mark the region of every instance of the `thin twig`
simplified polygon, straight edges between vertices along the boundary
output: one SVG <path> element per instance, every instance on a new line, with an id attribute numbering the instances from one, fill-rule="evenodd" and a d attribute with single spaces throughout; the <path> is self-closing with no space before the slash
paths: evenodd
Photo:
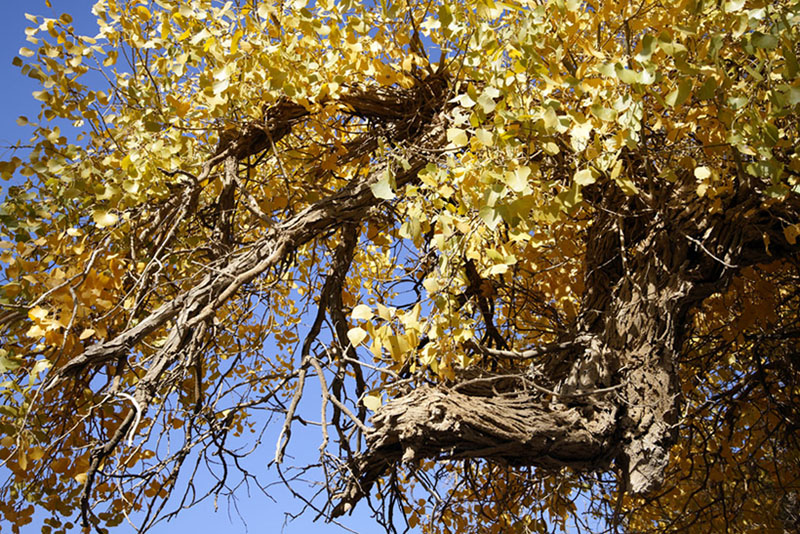
<path id="1" fill-rule="evenodd" d="M 292 400 L 287 410 L 286 417 L 277 441 L 276 451 L 274 460 L 276 464 L 282 463 L 283 457 L 291 435 L 291 427 L 292 421 L 303 392 L 309 359 L 307 358 L 302 362 L 300 371 L 298 376 L 298 380 Z"/>

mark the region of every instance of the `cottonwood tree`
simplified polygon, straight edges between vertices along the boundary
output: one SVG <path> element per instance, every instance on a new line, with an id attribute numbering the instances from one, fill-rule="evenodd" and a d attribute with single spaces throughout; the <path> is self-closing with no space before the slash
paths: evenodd
<path id="1" fill-rule="evenodd" d="M 331 520 L 370 505 L 386 530 L 420 529 L 425 532 L 534 532 L 570 526 L 638 532 L 780 531 L 800 525 L 800 361 L 798 357 L 800 166 L 798 139 L 800 3 L 788 0 L 437 1 L 257 1 L 101 0 L 93 9 L 100 31 L 93 37 L 76 34 L 70 16 L 29 16 L 28 42 L 14 62 L 41 84 L 39 117 L 19 120 L 34 131 L 0 166 L 3 178 L 17 177 L 2 206 L 3 253 L 0 454 L 5 470 L 0 513 L 16 533 L 37 508 L 48 514 L 46 530 L 61 533 L 74 524 L 100 532 L 130 518 L 143 530 L 204 498 L 235 495 L 236 487 L 281 478 L 305 503 L 307 512 Z M 292 430 L 313 421 L 318 427 L 319 456 L 291 469 Z M 246 470 L 248 452 L 271 466 L 268 476 Z M 305 491 L 299 479 L 316 479 L 319 491 Z"/>

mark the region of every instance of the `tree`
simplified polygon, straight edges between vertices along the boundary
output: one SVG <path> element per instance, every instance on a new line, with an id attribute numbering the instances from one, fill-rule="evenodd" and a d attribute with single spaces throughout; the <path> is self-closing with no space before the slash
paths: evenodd
<path id="1" fill-rule="evenodd" d="M 75 514 L 84 528 L 102 531 L 139 510 L 143 529 L 207 495 L 225 495 L 241 481 L 258 481 L 239 461 L 265 424 L 279 432 L 272 467 L 293 489 L 295 478 L 284 467 L 293 427 L 308 423 L 301 407 L 321 397 L 319 461 L 308 467 L 323 485 L 318 495 L 297 494 L 325 519 L 338 518 L 366 500 L 387 530 L 417 527 L 426 532 L 536 532 L 594 518 L 588 527 L 636 532 L 796 530 L 800 524 L 800 361 L 798 357 L 800 166 L 798 139 L 800 3 L 788 0 L 603 1 L 315 2 L 100 0 L 94 8 L 100 31 L 94 38 L 75 34 L 70 16 L 30 17 L 29 42 L 14 62 L 43 86 L 34 96 L 43 103 L 31 141 L 0 166 L 3 177 L 24 176 L 24 184 L 10 187 L 2 209 L 2 315 L 0 455 L 7 470 L 0 511 L 16 532 L 31 519 L 33 504 L 52 515 L 48 528 L 61 533 Z M 209 488 L 195 488 L 194 473 L 205 466 L 220 478 Z"/>

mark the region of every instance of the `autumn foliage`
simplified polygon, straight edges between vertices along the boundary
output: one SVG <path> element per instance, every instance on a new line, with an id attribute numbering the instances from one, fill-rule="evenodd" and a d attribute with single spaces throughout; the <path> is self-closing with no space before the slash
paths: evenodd
<path id="1" fill-rule="evenodd" d="M 7 152 L 0 173 L 9 184 L 0 212 L 0 337 L 0 518 L 18 533 L 37 510 L 47 516 L 45 531 L 108 530 L 129 517 L 142 531 L 186 506 L 228 494 L 242 481 L 283 481 L 309 504 L 308 513 L 344 521 L 354 506 L 372 506 L 386 531 L 411 527 L 424 532 L 546 532 L 578 526 L 589 531 L 664 532 L 780 532 L 800 529 L 800 255 L 800 63 L 800 3 L 792 0 L 577 1 L 336 1 L 100 0 L 94 7 L 98 35 L 78 35 L 69 16 L 29 16 L 28 41 L 14 63 L 41 84 L 39 117 L 19 118 L 35 133 Z M 319 458 L 293 457 L 292 429 L 316 417 Z M 271 465 L 267 474 L 249 472 L 241 460 L 248 453 Z M 308 477 L 321 483 L 317 494 L 300 489 Z"/>

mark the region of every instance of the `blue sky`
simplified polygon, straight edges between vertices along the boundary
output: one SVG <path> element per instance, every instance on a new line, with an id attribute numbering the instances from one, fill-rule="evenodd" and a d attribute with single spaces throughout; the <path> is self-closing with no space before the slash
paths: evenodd
<path id="1" fill-rule="evenodd" d="M 74 24 L 80 32 L 94 34 L 96 27 L 91 11 L 94 0 L 52 0 L 56 11 L 47 7 L 43 0 L 0 0 L 2 7 L 0 22 L 0 71 L 3 81 L 0 85 L 0 159 L 10 158 L 12 153 L 7 147 L 21 140 L 25 143 L 31 131 L 30 127 L 19 127 L 15 121 L 22 114 L 34 122 L 39 111 L 39 102 L 33 99 L 31 93 L 39 88 L 34 80 L 22 75 L 19 69 L 11 64 L 20 47 L 29 45 L 25 39 L 24 28 L 30 24 L 24 17 L 25 12 L 52 17 L 57 12 L 68 12 L 74 17 Z M 260 494 L 248 496 L 246 491 L 239 492 L 238 511 L 247 523 L 246 527 L 235 511 L 229 511 L 226 501 L 220 500 L 218 511 L 214 512 L 214 503 L 211 499 L 183 512 L 169 523 L 162 523 L 149 531 L 155 534 L 182 532 L 208 532 L 221 531 L 233 533 L 285 532 L 290 534 L 310 531 L 323 534 L 349 532 L 337 526 L 320 522 L 312 523 L 313 513 L 307 514 L 300 519 L 285 524 L 285 513 L 297 513 L 302 507 L 302 503 L 293 499 L 279 483 L 269 488 L 273 501 Z M 315 460 L 320 437 L 317 429 L 304 434 L 302 426 L 295 430 L 289 452 L 297 456 L 300 465 L 306 457 L 310 463 Z M 277 481 L 274 471 L 268 472 L 266 466 L 274 453 L 275 438 L 268 433 L 262 448 L 264 454 L 250 461 L 253 470 L 265 475 L 264 482 Z M 343 522 L 353 531 L 365 533 L 375 532 L 379 527 L 370 519 L 368 507 L 361 503 L 352 517 L 346 517 Z M 320 413 L 314 389 L 318 384 L 308 384 L 306 392 L 311 397 L 307 410 L 314 414 Z M 38 532 L 44 516 L 37 514 L 35 523 L 23 528 L 24 532 Z M 111 532 L 122 534 L 133 532 L 133 528 L 123 525 Z M 0 182 L 4 194 L 9 184 Z M 8 527 L 0 522 L 4 533 Z"/>

